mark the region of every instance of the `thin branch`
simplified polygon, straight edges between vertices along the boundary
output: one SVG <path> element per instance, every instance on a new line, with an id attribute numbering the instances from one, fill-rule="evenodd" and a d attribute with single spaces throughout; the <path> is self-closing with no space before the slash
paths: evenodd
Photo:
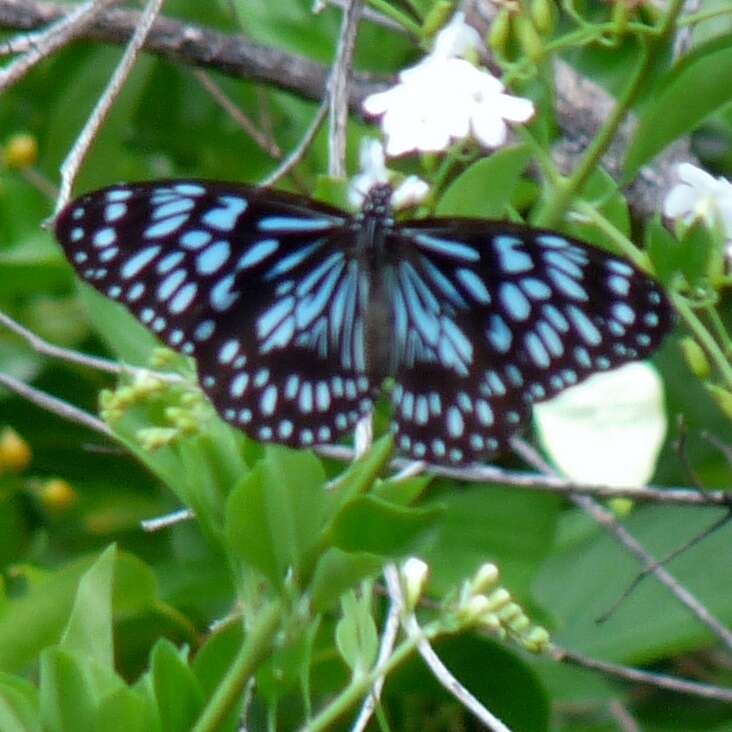
<path id="1" fill-rule="evenodd" d="M 329 102 L 327 98 L 319 108 L 314 119 L 299 144 L 281 164 L 281 165 L 259 184 L 265 188 L 272 186 L 281 179 L 290 173 L 303 158 L 322 125 L 327 115 L 329 108 Z"/>
<path id="2" fill-rule="evenodd" d="M 61 167 L 61 183 L 59 196 L 57 200 L 54 216 L 66 205 L 70 197 L 72 185 L 93 141 L 107 116 L 112 104 L 119 94 L 130 73 L 148 34 L 161 8 L 163 0 L 149 0 L 140 18 L 139 23 L 107 87 L 99 99 L 87 122 Z"/>
<path id="3" fill-rule="evenodd" d="M 87 355 L 73 350 L 56 346 L 41 338 L 0 311 L 0 324 L 26 341 L 32 349 L 41 355 L 62 360 L 66 362 L 120 376 L 128 374 L 139 375 L 153 374 L 157 378 L 168 383 L 184 383 L 185 379 L 180 374 L 153 371 L 149 369 L 140 368 L 127 365 L 115 361 Z"/>
<path id="4" fill-rule="evenodd" d="M 662 584 L 703 624 L 730 650 L 732 650 L 732 634 L 693 594 L 680 584 L 672 574 L 656 560 L 630 532 L 620 523 L 612 512 L 606 509 L 586 495 L 572 495 L 572 501 L 586 512 L 600 525 L 609 530 L 620 543 Z M 534 467 L 544 472 L 552 474 L 553 470 L 533 448 L 520 438 L 512 438 L 512 448 Z"/>
<path id="5" fill-rule="evenodd" d="M 195 515 L 193 511 L 189 509 L 180 509 L 180 510 L 161 516 L 140 521 L 141 526 L 144 531 L 151 533 L 194 519 Z"/>
<path id="6" fill-rule="evenodd" d="M 329 175 L 336 178 L 344 178 L 346 174 L 346 131 L 348 119 L 348 88 L 354 50 L 363 0 L 349 0 L 347 7 L 343 14 L 341 30 L 329 85 L 330 116 L 329 143 Z"/>
<path id="7" fill-rule="evenodd" d="M 278 160 L 282 157 L 282 152 L 275 142 L 256 127 L 253 123 L 225 93 L 222 89 L 204 70 L 194 69 L 192 73 L 210 95 L 251 138 L 261 148 L 272 157 Z"/>
<path id="8" fill-rule="evenodd" d="M 401 593 L 397 595 L 390 595 L 390 603 L 382 634 L 379 652 L 376 664 L 379 668 L 383 667 L 393 651 L 400 626 L 400 619 L 403 608 Z M 371 691 L 365 700 L 358 716 L 350 732 L 364 732 L 379 702 L 385 679 L 384 675 L 379 675 L 374 682 Z"/>
<path id="9" fill-rule="evenodd" d="M 732 690 L 710 685 L 680 679 L 670 676 L 627 667 L 591 658 L 553 645 L 551 655 L 555 661 L 578 666 L 599 671 L 605 674 L 617 677 L 630 682 L 641 683 L 675 692 L 721 701 L 727 703 L 732 703 Z"/>
<path id="10" fill-rule="evenodd" d="M 20 45 L 9 42 L 10 52 L 17 52 L 22 47 L 25 53 L 0 71 L 0 91 L 7 89 L 22 78 L 36 65 L 77 36 L 85 32 L 96 16 L 109 5 L 119 0 L 87 0 L 89 1 L 73 8 L 67 15 L 62 17 L 42 32 L 32 34 L 22 39 Z"/>
<path id="11" fill-rule="evenodd" d="M 93 430 L 109 438 L 116 439 L 109 427 L 101 420 L 66 402 L 27 385 L 11 376 L 0 372 L 0 386 L 3 386 L 39 407 L 64 419 L 76 423 Z"/>
<path id="12" fill-rule="evenodd" d="M 413 612 L 402 618 L 402 625 L 409 638 L 416 641 L 419 652 L 439 683 L 449 692 L 488 729 L 494 732 L 512 732 L 507 726 L 480 703 L 452 674 L 437 655 L 427 639 Z M 398 571 L 395 565 L 391 564 L 385 568 L 384 573 L 389 595 L 392 600 L 404 603 Z"/>
<path id="13" fill-rule="evenodd" d="M 362 16 L 364 20 L 368 21 L 380 26 L 404 35 L 409 35 L 409 32 L 401 25 L 394 20 L 368 7 L 363 7 Z M 348 0 L 324 0 L 323 5 L 328 5 L 344 9 L 348 6 Z"/>

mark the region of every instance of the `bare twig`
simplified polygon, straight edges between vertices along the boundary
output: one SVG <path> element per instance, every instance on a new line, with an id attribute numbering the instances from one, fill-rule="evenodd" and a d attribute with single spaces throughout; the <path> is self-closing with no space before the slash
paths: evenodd
<path id="1" fill-rule="evenodd" d="M 214 80 L 204 70 L 194 69 L 192 73 L 210 95 L 251 138 L 261 148 L 272 157 L 279 160 L 282 156 L 282 152 L 275 142 L 256 127 L 252 121 L 241 111 Z"/>
<path id="2" fill-rule="evenodd" d="M 73 8 L 67 15 L 60 18 L 48 28 L 41 32 L 32 34 L 24 37 L 19 44 L 14 44 L 11 40 L 9 47 L 13 53 L 23 49 L 24 54 L 6 67 L 0 70 L 0 91 L 3 91 L 18 81 L 36 65 L 77 36 L 84 32 L 93 21 L 97 14 L 117 0 L 87 0 L 89 1 Z"/>
<path id="3" fill-rule="evenodd" d="M 346 154 L 346 130 L 348 119 L 348 86 L 359 21 L 363 0 L 350 0 L 343 14 L 341 30 L 329 85 L 330 115 L 329 146 L 329 175 L 338 178 L 344 178 L 346 174 L 345 158 Z"/>
<path id="4" fill-rule="evenodd" d="M 88 355 L 54 345 L 36 335 L 5 314 L 0 311 L 0 324 L 22 338 L 38 353 L 52 358 L 56 358 L 70 363 L 116 375 L 132 374 L 137 375 L 154 374 L 156 378 L 169 383 L 184 383 L 185 379 L 180 374 L 152 371 L 148 369 L 133 367 L 114 361 Z"/>
<path id="5" fill-rule="evenodd" d="M 632 682 L 642 683 L 680 693 L 721 701 L 727 703 L 732 703 L 732 690 L 705 684 L 684 680 L 670 676 L 627 667 L 591 658 L 553 645 L 551 652 L 552 657 L 558 662 L 570 664 L 594 670 Z"/>
<path id="6" fill-rule="evenodd" d="M 400 619 L 403 607 L 401 594 L 397 595 L 390 595 L 390 603 L 382 634 L 377 662 L 377 667 L 383 667 L 393 651 L 400 626 Z M 378 705 L 385 678 L 382 674 L 375 680 L 370 693 L 365 700 L 358 716 L 352 728 L 352 732 L 363 732 Z"/>
<path id="7" fill-rule="evenodd" d="M 108 114 L 113 102 L 119 94 L 142 48 L 146 38 L 161 8 L 163 0 L 149 0 L 140 18 L 139 23 L 106 89 L 99 99 L 87 122 L 61 167 L 61 184 L 54 214 L 56 216 L 69 200 L 72 186 L 79 169 L 92 143 Z"/>
<path id="8" fill-rule="evenodd" d="M 409 32 L 401 25 L 394 20 L 368 7 L 363 7 L 362 14 L 363 19 L 380 26 L 404 35 L 409 35 Z M 348 0 L 324 0 L 323 5 L 329 5 L 344 9 L 348 6 Z"/>
<path id="9" fill-rule="evenodd" d="M 114 439 L 113 433 L 103 421 L 66 402 L 27 385 L 11 376 L 0 372 L 0 386 L 3 386 L 41 408 L 66 420 L 74 422 L 96 431 L 110 438 Z"/>
<path id="10" fill-rule="evenodd" d="M 260 183 L 261 186 L 268 187 L 273 185 L 292 171 L 297 164 L 301 161 L 321 127 L 327 115 L 329 107 L 329 101 L 326 99 L 319 108 L 314 119 L 299 144 L 287 157 L 278 168 Z"/>
<path id="11" fill-rule="evenodd" d="M 622 526 L 613 513 L 600 505 L 587 495 L 572 495 L 571 500 L 586 512 L 600 525 L 609 530 L 616 539 L 662 584 L 702 623 L 730 650 L 732 650 L 732 634 L 693 594 L 680 584 L 672 574 L 656 560 L 630 532 Z M 553 470 L 533 448 L 520 438 L 512 438 L 512 448 L 534 467 L 544 472 L 551 474 Z"/>
<path id="12" fill-rule="evenodd" d="M 417 647 L 423 659 L 441 685 L 449 692 L 487 728 L 493 732 L 511 732 L 507 726 L 480 703 L 452 674 L 437 655 L 427 639 L 413 612 L 410 612 L 406 617 L 402 617 L 402 626 L 409 637 L 417 640 Z M 397 599 L 403 607 L 404 603 L 398 570 L 392 563 L 385 568 L 384 573 L 389 595 L 393 602 Z"/>
<path id="13" fill-rule="evenodd" d="M 142 520 L 140 523 L 143 530 L 150 533 L 191 520 L 196 516 L 190 509 L 180 509 L 180 510 L 154 518 Z"/>

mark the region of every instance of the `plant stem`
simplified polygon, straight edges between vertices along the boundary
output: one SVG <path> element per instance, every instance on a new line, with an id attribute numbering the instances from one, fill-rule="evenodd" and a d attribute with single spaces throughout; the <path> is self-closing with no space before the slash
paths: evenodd
<path id="1" fill-rule="evenodd" d="M 215 732 L 243 694 L 247 683 L 259 666 L 273 651 L 273 639 L 279 628 L 284 608 L 279 600 L 275 600 L 261 612 L 232 665 L 194 726 L 191 732 Z"/>
<path id="2" fill-rule="evenodd" d="M 673 0 L 669 4 L 668 12 L 659 26 L 657 37 L 645 45 L 641 60 L 637 67 L 634 75 L 577 167 L 568 179 L 554 188 L 552 195 L 536 220 L 536 225 L 551 228 L 562 218 L 572 198 L 584 185 L 605 154 L 626 114 L 635 101 L 651 68 L 655 50 L 662 43 L 673 28 L 677 17 L 683 6 L 683 0 Z"/>

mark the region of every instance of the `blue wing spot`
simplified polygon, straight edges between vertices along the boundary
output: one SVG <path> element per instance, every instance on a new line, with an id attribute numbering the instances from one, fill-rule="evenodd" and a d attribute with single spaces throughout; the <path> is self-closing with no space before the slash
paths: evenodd
<path id="1" fill-rule="evenodd" d="M 626 277 L 629 277 L 634 274 L 633 268 L 624 262 L 617 260 L 607 260 L 607 268 L 616 273 Z"/>
<path id="2" fill-rule="evenodd" d="M 624 277 L 617 275 L 611 275 L 607 282 L 610 289 L 616 294 L 622 297 L 626 297 L 628 295 L 630 286 L 630 281 Z"/>
<path id="3" fill-rule="evenodd" d="M 166 274 L 175 268 L 184 258 L 184 254 L 178 251 L 167 255 L 159 261 L 156 267 L 157 272 L 162 275 Z"/>
<path id="4" fill-rule="evenodd" d="M 313 406 L 313 399 L 312 386 L 309 382 L 305 382 L 302 386 L 298 401 L 298 406 L 303 413 L 308 414 L 312 412 Z"/>
<path id="5" fill-rule="evenodd" d="M 636 341 L 640 346 L 645 347 L 649 346 L 651 343 L 651 339 L 649 335 L 644 333 L 641 333 L 636 336 Z"/>
<path id="6" fill-rule="evenodd" d="M 490 295 L 482 279 L 472 270 L 464 268 L 459 268 L 456 272 L 457 278 L 475 300 L 479 303 L 485 305 L 489 305 L 492 300 Z"/>
<path id="7" fill-rule="evenodd" d="M 262 413 L 267 416 L 271 416 L 275 412 L 277 403 L 278 391 L 277 387 L 272 384 L 270 384 L 263 392 L 260 402 L 260 408 Z"/>
<path id="8" fill-rule="evenodd" d="M 157 290 L 157 297 L 160 301 L 164 301 L 171 297 L 181 284 L 185 281 L 187 274 L 184 269 L 178 269 L 164 279 L 160 284 Z"/>
<path id="9" fill-rule="evenodd" d="M 239 298 L 239 293 L 233 292 L 231 288 L 234 286 L 235 280 L 234 275 L 228 275 L 217 282 L 217 284 L 211 289 L 210 296 L 210 303 L 212 308 L 220 312 L 228 310 Z"/>
<path id="10" fill-rule="evenodd" d="M 198 288 L 197 284 L 193 283 L 189 283 L 182 287 L 169 303 L 169 309 L 171 313 L 178 314 L 184 311 L 193 301 L 197 292 Z"/>
<path id="11" fill-rule="evenodd" d="M 325 239 L 319 239 L 287 256 L 278 261 L 265 275 L 264 279 L 268 281 L 273 279 L 297 266 L 325 243 Z M 278 241 L 271 239 L 265 241 L 274 243 L 278 247 Z"/>
<path id="12" fill-rule="evenodd" d="M 238 351 L 240 343 L 237 339 L 230 339 L 224 343 L 220 349 L 218 355 L 218 361 L 222 364 L 227 364 L 232 361 Z"/>
<path id="13" fill-rule="evenodd" d="M 105 197 L 107 201 L 112 202 L 119 202 L 128 200 L 132 197 L 132 193 L 130 190 L 122 189 L 115 189 L 107 192 Z"/>
<path id="14" fill-rule="evenodd" d="M 240 258 L 236 266 L 237 270 L 243 270 L 255 266 L 265 259 L 277 250 L 279 246 L 279 242 L 274 239 L 267 239 L 254 243 Z"/>
<path id="15" fill-rule="evenodd" d="M 99 256 L 99 260 L 102 262 L 109 262 L 115 258 L 119 252 L 119 248 L 115 246 L 105 249 Z"/>
<path id="16" fill-rule="evenodd" d="M 153 309 L 149 308 L 144 308 L 140 314 L 140 318 L 143 323 L 149 323 L 155 317 L 155 313 Z"/>
<path id="17" fill-rule="evenodd" d="M 134 277 L 156 257 L 162 249 L 159 245 L 154 245 L 143 249 L 129 259 L 121 268 L 120 274 L 123 279 L 130 279 Z"/>
<path id="18" fill-rule="evenodd" d="M 626 325 L 632 325 L 635 321 L 636 318 L 635 313 L 631 307 L 625 303 L 616 303 L 612 308 L 612 314 L 617 320 Z"/>
<path id="19" fill-rule="evenodd" d="M 160 222 L 149 227 L 144 232 L 144 236 L 147 238 L 156 238 L 166 236 L 172 233 L 182 226 L 189 217 L 189 214 L 182 214 Z"/>
<path id="20" fill-rule="evenodd" d="M 81 240 L 84 236 L 84 229 L 81 227 L 74 227 L 70 233 L 69 238 L 72 243 L 75 243 Z"/>
<path id="21" fill-rule="evenodd" d="M 185 248 L 191 250 L 197 250 L 207 245 L 213 238 L 209 232 L 202 230 L 188 230 L 180 238 L 180 245 Z"/>
<path id="22" fill-rule="evenodd" d="M 285 386 L 285 398 L 289 400 L 294 400 L 295 396 L 297 395 L 300 383 L 299 377 L 295 375 L 288 376 Z"/>
<path id="23" fill-rule="evenodd" d="M 518 283 L 525 293 L 534 300 L 546 300 L 550 298 L 552 293 L 548 285 L 539 279 L 532 277 L 524 277 Z"/>
<path id="24" fill-rule="evenodd" d="M 517 247 L 521 247 L 523 244 L 522 240 L 511 236 L 498 236 L 494 238 L 494 243 L 498 252 L 500 265 L 505 273 L 513 274 L 531 271 L 534 267 L 532 259 L 526 252 L 517 250 Z"/>
<path id="25" fill-rule="evenodd" d="M 109 287 L 107 291 L 108 296 L 117 299 L 121 295 L 122 289 L 119 285 L 114 285 Z"/>
<path id="26" fill-rule="evenodd" d="M 178 193 L 185 195 L 200 196 L 206 193 L 206 189 L 202 185 L 190 183 L 179 183 L 172 187 Z"/>
<path id="27" fill-rule="evenodd" d="M 486 333 L 494 348 L 502 353 L 507 353 L 511 346 L 513 336 L 504 319 L 498 315 L 494 314 L 490 316 L 488 328 Z"/>
<path id="28" fill-rule="evenodd" d="M 544 247 L 558 249 L 566 249 L 569 245 L 569 241 L 562 237 L 554 235 L 543 234 L 536 237 L 537 242 Z"/>
<path id="29" fill-rule="evenodd" d="M 515 386 L 519 388 L 523 386 L 524 382 L 523 376 L 518 368 L 513 364 L 509 364 L 505 369 L 506 375 L 511 383 Z"/>
<path id="30" fill-rule="evenodd" d="M 659 323 L 659 316 L 655 313 L 646 313 L 643 318 L 644 324 L 649 327 L 657 327 Z"/>
<path id="31" fill-rule="evenodd" d="M 598 369 L 605 370 L 610 367 L 610 362 L 608 358 L 604 356 L 598 356 L 595 360 L 595 364 Z"/>
<path id="32" fill-rule="evenodd" d="M 208 340 L 214 333 L 216 325 L 214 320 L 209 319 L 203 321 L 196 326 L 193 336 L 195 340 L 202 342 Z"/>
<path id="33" fill-rule="evenodd" d="M 595 346 L 599 345 L 602 341 L 602 337 L 600 332 L 581 309 L 574 305 L 570 305 L 565 309 L 568 315 L 574 324 L 582 339 L 590 345 Z"/>
<path id="34" fill-rule="evenodd" d="M 242 198 L 231 196 L 222 196 L 218 199 L 222 207 L 211 209 L 202 217 L 202 221 L 207 225 L 213 228 L 224 231 L 230 231 L 234 229 L 240 215 L 246 211 L 248 204 L 246 200 Z"/>
<path id="35" fill-rule="evenodd" d="M 555 328 L 561 332 L 566 333 L 569 331 L 569 323 L 567 320 L 555 306 L 550 304 L 545 304 L 543 307 L 543 311 L 544 315 L 551 323 Z"/>
<path id="36" fill-rule="evenodd" d="M 582 347 L 576 347 L 574 350 L 575 359 L 580 366 L 586 369 L 590 369 L 592 366 L 591 360 L 588 352 L 586 348 Z"/>
<path id="37" fill-rule="evenodd" d="M 294 428 L 292 421 L 288 420 L 282 420 L 279 425 L 278 430 L 278 435 L 283 439 L 287 439 L 293 434 Z"/>
<path id="38" fill-rule="evenodd" d="M 105 211 L 105 219 L 109 224 L 123 217 L 127 213 L 128 207 L 123 203 L 113 203 L 106 206 Z"/>
<path id="39" fill-rule="evenodd" d="M 531 308 L 529 301 L 517 286 L 511 282 L 505 282 L 501 285 L 500 294 L 500 298 L 505 311 L 513 320 L 520 321 L 525 321 L 529 316 Z"/>
<path id="40" fill-rule="evenodd" d="M 529 355 L 534 363 L 538 368 L 547 368 L 550 363 L 550 357 L 541 340 L 534 332 L 529 332 L 525 338 L 525 344 L 528 351 Z"/>
<path id="41" fill-rule="evenodd" d="M 421 233 L 413 234 L 414 241 L 424 249 L 456 259 L 460 259 L 468 261 L 479 261 L 481 255 L 476 249 L 458 241 L 440 238 Z"/>
<path id="42" fill-rule="evenodd" d="M 583 271 L 580 266 L 568 259 L 563 253 L 551 251 L 544 254 L 544 259 L 546 263 L 560 270 L 575 280 L 581 280 L 583 276 Z"/>
<path id="43" fill-rule="evenodd" d="M 154 209 L 152 216 L 152 221 L 159 221 L 168 217 L 188 212 L 194 208 L 195 204 L 191 199 L 186 198 L 182 199 L 179 198 L 159 206 Z"/>
<path id="44" fill-rule="evenodd" d="M 97 231 L 93 238 L 93 245 L 97 248 L 103 248 L 112 244 L 116 241 L 116 231 L 111 227 L 106 227 Z"/>
<path id="45" fill-rule="evenodd" d="M 78 264 L 84 264 L 88 259 L 88 255 L 84 252 L 76 252 L 73 256 L 73 261 Z"/>
<path id="46" fill-rule="evenodd" d="M 316 388 L 316 402 L 319 412 L 327 412 L 330 406 L 330 393 L 327 384 L 324 382 L 319 382 Z"/>
<path id="47" fill-rule="evenodd" d="M 241 423 L 247 424 L 251 422 L 253 417 L 252 411 L 248 408 L 243 408 L 239 413 L 238 418 Z"/>
<path id="48" fill-rule="evenodd" d="M 128 301 L 133 302 L 137 301 L 144 293 L 146 289 L 144 284 L 138 282 L 132 285 L 128 291 L 126 298 Z"/>
<path id="49" fill-rule="evenodd" d="M 589 296 L 586 290 L 577 282 L 574 279 L 563 272 L 553 267 L 547 267 L 547 274 L 554 283 L 556 287 L 568 297 L 578 301 L 585 301 L 589 300 Z"/>
<path id="50" fill-rule="evenodd" d="M 541 320 L 537 324 L 536 328 L 544 343 L 554 357 L 561 357 L 564 351 L 564 347 L 560 338 L 556 331 L 549 325 L 545 321 Z"/>
<path id="51" fill-rule="evenodd" d="M 166 320 L 162 316 L 158 316 L 151 324 L 152 329 L 156 332 L 160 332 L 164 330 L 166 325 Z"/>
<path id="52" fill-rule="evenodd" d="M 317 231 L 332 228 L 334 224 L 333 220 L 321 218 L 304 218 L 281 216 L 271 216 L 260 219 L 257 223 L 258 230 L 263 231 L 272 231 L 284 233 L 289 232 L 295 232 L 299 233 Z"/>
<path id="53" fill-rule="evenodd" d="M 174 346 L 178 346 L 182 342 L 184 337 L 184 333 L 179 329 L 174 329 L 168 336 L 168 341 L 170 345 Z M 211 376 L 207 378 L 212 378 Z"/>
<path id="54" fill-rule="evenodd" d="M 483 437 L 476 433 L 472 433 L 469 439 L 472 450 L 479 451 L 484 449 L 485 443 Z"/>
<path id="55" fill-rule="evenodd" d="M 488 403 L 485 399 L 478 399 L 476 402 L 476 414 L 479 421 L 483 426 L 490 427 L 494 422 L 494 416 L 493 411 Z"/>
<path id="56" fill-rule="evenodd" d="M 196 263 L 196 268 L 199 274 L 204 275 L 208 275 L 212 274 L 218 270 L 226 263 L 230 256 L 231 250 L 229 241 L 221 240 L 211 245 L 197 256 Z"/>

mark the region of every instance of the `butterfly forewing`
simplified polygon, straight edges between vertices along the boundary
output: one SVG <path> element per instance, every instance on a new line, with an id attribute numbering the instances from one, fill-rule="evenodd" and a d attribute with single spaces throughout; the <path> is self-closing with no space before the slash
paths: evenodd
<path id="1" fill-rule="evenodd" d="M 672 322 L 670 307 L 657 284 L 622 260 L 557 233 L 507 223 L 457 220 L 409 222 L 399 230 L 391 247 L 410 251 L 409 262 L 394 265 L 406 273 L 394 277 L 395 349 L 399 357 L 392 396 L 397 444 L 415 457 L 440 462 L 464 463 L 505 448 L 511 436 L 529 419 L 531 402 L 541 401 L 593 374 L 649 355 L 658 345 Z"/>
<path id="2" fill-rule="evenodd" d="M 80 275 L 103 293 L 120 302 L 170 346 L 196 358 L 203 387 L 222 416 L 256 438 L 296 445 L 332 441 L 372 407 L 372 385 L 359 368 L 364 362 L 361 281 L 342 243 L 348 235 L 345 218 L 337 210 L 311 203 L 299 197 L 249 187 L 201 181 L 172 181 L 116 186 L 81 197 L 62 212 L 56 224 L 56 234 Z"/>

